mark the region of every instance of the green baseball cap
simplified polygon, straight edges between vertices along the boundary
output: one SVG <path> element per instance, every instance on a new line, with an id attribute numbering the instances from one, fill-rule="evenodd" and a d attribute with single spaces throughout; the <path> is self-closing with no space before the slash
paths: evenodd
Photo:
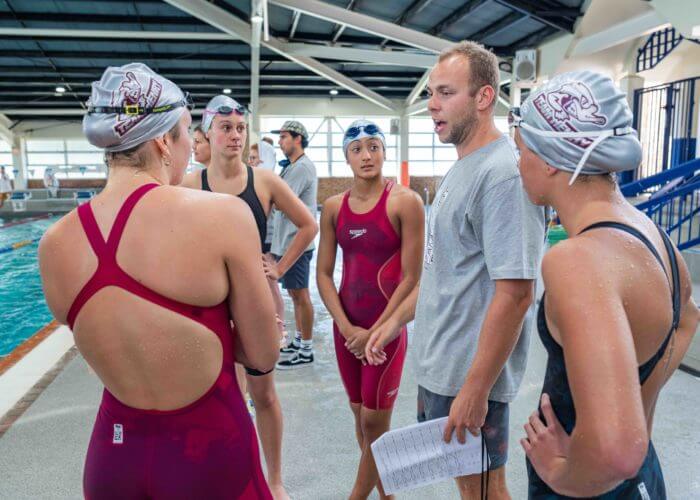
<path id="1" fill-rule="evenodd" d="M 297 133 L 307 140 L 309 139 L 309 135 L 305 127 L 301 122 L 293 120 L 289 120 L 284 123 L 280 129 L 270 131 L 273 133 L 280 133 L 284 131 Z"/>

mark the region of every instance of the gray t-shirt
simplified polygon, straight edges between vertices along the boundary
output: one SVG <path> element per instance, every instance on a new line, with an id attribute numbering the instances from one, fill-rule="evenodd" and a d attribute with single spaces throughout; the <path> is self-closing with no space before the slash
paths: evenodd
<path id="1" fill-rule="evenodd" d="M 282 178 L 307 207 L 315 219 L 317 208 L 317 194 L 318 180 L 315 165 L 306 155 L 302 155 L 296 162 L 286 167 L 280 174 Z M 278 256 L 283 256 L 297 233 L 298 229 L 281 211 L 275 209 L 272 213 L 272 218 L 274 230 L 271 247 L 271 253 Z M 315 248 L 313 240 L 305 251 L 313 250 Z"/>
<path id="2" fill-rule="evenodd" d="M 543 208 L 531 204 L 521 184 L 515 148 L 506 135 L 456 162 L 446 174 L 435 196 L 428 223 L 428 236 L 415 318 L 414 348 L 418 384 L 435 393 L 447 396 L 457 396 L 476 353 L 481 327 L 495 290 L 495 279 L 536 279 L 543 249 L 545 224 Z M 490 401 L 509 402 L 514 399 L 525 370 L 531 330 L 535 314 L 534 303 L 527 313 L 519 340 L 489 395 Z"/>

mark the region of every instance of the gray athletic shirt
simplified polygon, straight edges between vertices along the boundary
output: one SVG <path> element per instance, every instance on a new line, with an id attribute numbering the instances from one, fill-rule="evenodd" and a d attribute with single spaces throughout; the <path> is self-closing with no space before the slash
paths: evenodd
<path id="1" fill-rule="evenodd" d="M 302 155 L 296 162 L 287 167 L 279 174 L 306 206 L 315 218 L 317 209 L 317 192 L 318 180 L 315 165 L 306 155 Z M 272 213 L 272 217 L 274 229 L 271 246 L 271 253 L 278 256 L 283 256 L 299 229 L 280 211 L 276 209 Z M 305 251 L 313 250 L 315 248 L 313 240 Z"/>
<path id="2" fill-rule="evenodd" d="M 445 175 L 435 197 L 430 213 L 427 231 L 428 235 L 416 312 L 413 344 L 419 384 L 432 392 L 448 396 L 457 396 L 476 353 L 481 327 L 495 290 L 495 279 L 536 279 L 544 245 L 544 210 L 530 202 L 521 184 L 515 147 L 506 135 L 456 162 Z M 534 303 L 526 316 L 520 337 L 489 396 L 490 401 L 509 402 L 513 400 L 523 377 L 535 312 Z"/>

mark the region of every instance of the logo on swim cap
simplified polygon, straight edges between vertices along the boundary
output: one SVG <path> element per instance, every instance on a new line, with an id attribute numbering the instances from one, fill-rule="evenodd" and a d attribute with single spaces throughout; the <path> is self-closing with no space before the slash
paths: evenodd
<path id="1" fill-rule="evenodd" d="M 119 86 L 116 94 L 112 98 L 112 106 L 122 106 L 155 107 L 162 92 L 162 85 L 152 77 L 148 77 L 148 90 L 144 93 L 141 84 L 136 77 L 134 73 L 129 71 L 125 75 L 126 79 L 123 79 Z M 119 136 L 123 136 L 146 117 L 148 115 L 143 114 L 135 115 L 123 114 L 119 114 L 114 129 Z"/>
<path id="2" fill-rule="evenodd" d="M 607 122 L 607 117 L 597 114 L 600 110 L 600 106 L 594 97 L 590 89 L 582 82 L 567 82 L 555 90 L 541 93 L 533 99 L 533 104 L 540 114 L 555 131 L 564 132 L 580 132 L 578 128 L 574 126 L 573 122 L 584 123 L 591 123 L 603 127 Z M 593 142 L 587 138 L 565 138 L 563 139 L 585 150 Z"/>

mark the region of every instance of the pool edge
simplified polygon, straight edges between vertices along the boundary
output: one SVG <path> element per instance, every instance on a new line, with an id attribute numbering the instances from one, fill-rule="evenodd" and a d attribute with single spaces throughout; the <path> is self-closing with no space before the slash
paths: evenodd
<path id="1" fill-rule="evenodd" d="M 0 376 L 0 438 L 9 428 L 39 396 L 69 362 L 74 358 L 77 353 L 71 330 L 67 327 L 62 325 L 55 326 L 51 322 L 29 338 L 34 341 L 28 343 L 25 348 L 13 358 L 12 365 L 6 367 L 4 372 Z"/>
<path id="2" fill-rule="evenodd" d="M 61 326 L 57 321 L 53 320 L 45 325 L 31 336 L 18 345 L 8 354 L 0 359 L 0 376 L 1 376 L 16 364 L 43 341 L 47 337 Z"/>

